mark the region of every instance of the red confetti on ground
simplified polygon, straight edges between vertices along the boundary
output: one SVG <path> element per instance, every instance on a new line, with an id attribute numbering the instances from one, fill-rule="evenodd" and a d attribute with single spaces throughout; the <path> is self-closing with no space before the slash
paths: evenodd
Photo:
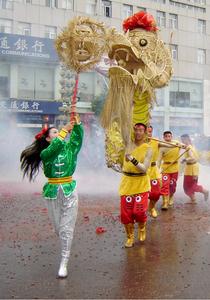
<path id="1" fill-rule="evenodd" d="M 90 220 L 88 215 L 84 215 L 83 217 L 85 222 L 89 222 L 89 220 Z"/>
<path id="2" fill-rule="evenodd" d="M 11 197 L 13 195 L 9 192 L 4 192 L 3 191 L 2 196 L 8 198 L 6 197 Z"/>
<path id="3" fill-rule="evenodd" d="M 97 227 L 96 229 L 96 233 L 99 234 L 103 233 L 107 231 L 104 227 Z"/>
<path id="4" fill-rule="evenodd" d="M 33 195 L 37 196 L 41 196 L 43 194 L 39 192 L 34 192 Z"/>
<path id="5" fill-rule="evenodd" d="M 116 216 L 113 216 L 113 220 L 116 221 L 120 222 L 120 215 Z"/>

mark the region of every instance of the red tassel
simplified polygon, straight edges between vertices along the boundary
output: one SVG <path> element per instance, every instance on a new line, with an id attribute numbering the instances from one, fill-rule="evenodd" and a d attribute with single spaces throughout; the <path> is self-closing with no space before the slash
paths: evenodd
<path id="1" fill-rule="evenodd" d="M 106 232 L 106 229 L 103 227 L 97 227 L 96 229 L 96 233 L 99 234 Z"/>
<path id="2" fill-rule="evenodd" d="M 46 127 L 42 129 L 39 133 L 35 135 L 35 139 L 38 140 L 39 139 L 47 132 L 48 128 L 47 129 Z"/>

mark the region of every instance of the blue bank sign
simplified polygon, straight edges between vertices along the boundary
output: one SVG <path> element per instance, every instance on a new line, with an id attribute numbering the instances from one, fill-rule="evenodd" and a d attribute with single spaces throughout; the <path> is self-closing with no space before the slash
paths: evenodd
<path id="1" fill-rule="evenodd" d="M 10 57 L 16 57 L 29 58 L 38 60 L 58 61 L 58 57 L 54 47 L 54 41 L 51 39 L 34 37 L 28 36 L 16 35 L 12 34 L 0 33 L 0 56 Z"/>
<path id="2" fill-rule="evenodd" d="M 11 100 L 4 100 L 0 101 L 0 111 L 19 112 L 30 113 L 49 114 L 60 114 L 59 107 L 63 106 L 62 105 L 62 102 L 48 101 L 26 100 L 22 100 L 18 99 L 19 100 L 13 99 L 9 99 Z"/>

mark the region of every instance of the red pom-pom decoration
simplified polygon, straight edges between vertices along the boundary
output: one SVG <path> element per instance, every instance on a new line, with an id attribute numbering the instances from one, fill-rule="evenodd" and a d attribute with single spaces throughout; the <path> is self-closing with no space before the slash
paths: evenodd
<path id="1" fill-rule="evenodd" d="M 35 135 L 35 139 L 38 140 L 39 139 L 47 132 L 48 128 L 43 128 L 39 133 Z"/>
<path id="2" fill-rule="evenodd" d="M 144 11 L 141 11 L 128 18 L 123 22 L 123 29 L 126 33 L 129 30 L 134 30 L 132 29 L 140 28 L 144 29 L 148 31 L 156 31 L 159 29 L 156 27 L 156 23 L 155 20 L 152 15 Z"/>
<path id="3" fill-rule="evenodd" d="M 96 229 L 96 233 L 99 234 L 106 232 L 106 229 L 103 227 L 97 227 Z"/>

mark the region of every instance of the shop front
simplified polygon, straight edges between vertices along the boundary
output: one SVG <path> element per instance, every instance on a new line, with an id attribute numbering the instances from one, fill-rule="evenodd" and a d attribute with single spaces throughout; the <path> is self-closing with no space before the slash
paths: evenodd
<path id="1" fill-rule="evenodd" d="M 25 36 L 12 34 L 0 33 L 0 119 L 0 123 L 9 126 L 21 128 L 27 128 L 31 130 L 35 130 L 42 127 L 45 123 L 50 124 L 54 123 L 55 116 L 60 113 L 58 109 L 61 103 L 56 101 L 58 93 L 56 90 L 59 84 L 56 76 L 59 62 L 54 46 L 54 41 L 50 39 L 29 36 Z"/>
<path id="2" fill-rule="evenodd" d="M 56 116 L 60 113 L 59 108 L 62 104 L 61 102 L 49 101 L 45 101 L 17 99 L 10 99 L 6 100 L 0 100 L 0 121 L 1 127 L 12 128 L 17 128 L 21 131 L 21 128 L 26 129 L 32 133 L 36 132 L 46 124 L 49 126 L 54 124 Z"/>

